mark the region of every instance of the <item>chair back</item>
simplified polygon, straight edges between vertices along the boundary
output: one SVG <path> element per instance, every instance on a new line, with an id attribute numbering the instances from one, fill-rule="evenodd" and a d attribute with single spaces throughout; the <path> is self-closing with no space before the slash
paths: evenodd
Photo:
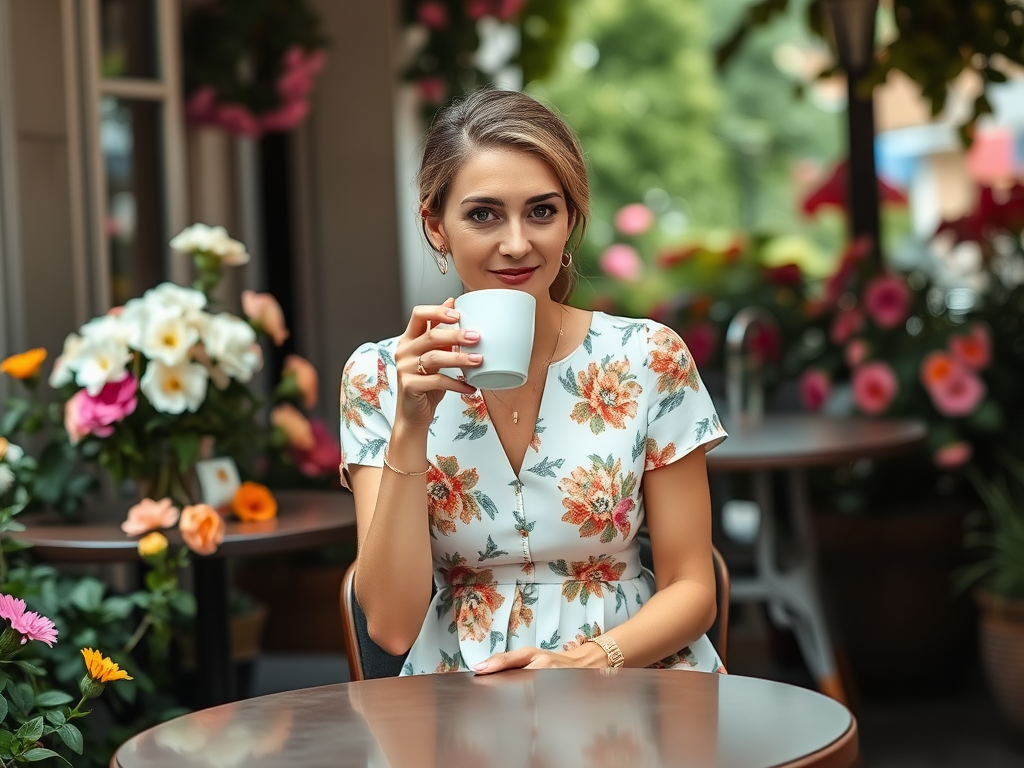
<path id="1" fill-rule="evenodd" d="M 398 676 L 404 663 L 405 656 L 394 656 L 385 651 L 371 639 L 368 633 L 366 618 L 356 599 L 354 590 L 355 562 L 346 569 L 340 592 L 340 603 L 344 647 L 348 661 L 351 681 Z M 715 647 L 722 662 L 726 665 L 730 592 L 730 578 L 728 568 L 720 552 L 712 545 L 716 585 L 717 618 L 706 634 Z M 640 546 L 640 556 L 642 564 L 653 572 L 653 561 L 650 540 L 646 532 L 636 536 Z"/>

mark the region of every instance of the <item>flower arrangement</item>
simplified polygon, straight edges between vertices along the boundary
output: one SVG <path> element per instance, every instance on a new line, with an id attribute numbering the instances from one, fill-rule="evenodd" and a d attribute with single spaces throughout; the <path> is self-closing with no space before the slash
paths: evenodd
<path id="1" fill-rule="evenodd" d="M 288 132 L 303 122 L 309 111 L 309 100 L 315 77 L 324 67 L 326 42 L 319 31 L 319 20 L 305 0 L 218 0 L 197 7 L 189 14 L 184 31 L 185 82 L 188 95 L 185 112 L 190 123 L 220 128 L 236 135 L 254 137 L 269 131 Z"/>

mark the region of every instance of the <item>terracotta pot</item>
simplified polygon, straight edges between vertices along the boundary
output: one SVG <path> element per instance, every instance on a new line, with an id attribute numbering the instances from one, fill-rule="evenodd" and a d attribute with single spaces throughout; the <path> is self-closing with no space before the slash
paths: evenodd
<path id="1" fill-rule="evenodd" d="M 1024 600 L 999 597 L 980 590 L 974 594 L 981 611 L 980 624 L 980 641 L 982 662 L 989 685 L 1004 715 L 1020 734 L 1024 736 Z"/>

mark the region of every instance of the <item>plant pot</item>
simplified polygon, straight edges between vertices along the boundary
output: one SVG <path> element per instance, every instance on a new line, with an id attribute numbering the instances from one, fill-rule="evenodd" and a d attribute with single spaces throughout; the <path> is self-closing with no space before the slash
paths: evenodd
<path id="1" fill-rule="evenodd" d="M 1003 714 L 1020 735 L 1024 736 L 1024 600 L 999 597 L 979 589 L 974 595 L 980 610 L 979 634 L 982 663 L 988 683 Z"/>
<path id="2" fill-rule="evenodd" d="M 951 648 L 968 657 L 973 647 L 975 618 L 970 597 L 954 593 L 950 574 L 964 562 L 963 520 L 969 506 L 926 510 L 893 510 L 887 514 L 856 516 L 833 514 L 818 514 L 814 520 L 818 538 L 820 571 L 826 604 L 838 630 L 836 642 L 843 649 L 859 691 L 884 696 L 950 690 L 964 683 L 966 665 L 950 663 Z"/>

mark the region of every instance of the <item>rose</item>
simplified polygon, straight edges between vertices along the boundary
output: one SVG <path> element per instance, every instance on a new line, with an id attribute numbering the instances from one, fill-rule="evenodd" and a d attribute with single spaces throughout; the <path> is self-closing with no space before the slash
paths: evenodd
<path id="1" fill-rule="evenodd" d="M 891 403 L 898 390 L 898 380 L 892 368 L 887 364 L 881 361 L 873 361 L 860 366 L 853 371 L 852 380 L 854 402 L 861 411 L 869 415 L 878 415 L 885 411 Z"/>
<path id="2" fill-rule="evenodd" d="M 831 382 L 827 373 L 819 369 L 807 369 L 802 375 L 800 381 L 800 389 L 801 399 L 805 409 L 812 412 L 819 411 L 825 404 L 831 391 Z"/>
<path id="3" fill-rule="evenodd" d="M 187 506 L 182 510 L 179 525 L 179 529 L 186 545 L 194 552 L 201 555 L 209 555 L 214 553 L 223 540 L 225 532 L 225 524 L 223 519 L 211 506 L 204 504 Z"/>
<path id="4" fill-rule="evenodd" d="M 866 287 L 864 295 L 864 305 L 868 314 L 878 327 L 885 329 L 891 329 L 902 323 L 909 314 L 910 306 L 910 290 L 902 279 L 893 275 L 879 275 L 871 280 Z"/>
<path id="5" fill-rule="evenodd" d="M 243 312 L 257 329 L 261 330 L 272 338 L 275 345 L 279 346 L 288 338 L 289 334 L 280 305 L 270 293 L 259 293 L 249 290 L 244 290 L 241 297 Z"/>
<path id="6" fill-rule="evenodd" d="M 284 432 L 289 446 L 299 450 L 311 450 L 315 444 L 315 440 L 310 423 L 302 413 L 289 403 L 284 403 L 271 410 L 270 423 Z"/>
<path id="7" fill-rule="evenodd" d="M 316 406 L 318 399 L 318 375 L 314 366 L 301 356 L 292 354 L 286 357 L 282 369 L 282 378 L 292 377 L 296 388 L 301 396 L 303 407 L 312 408 Z"/>
<path id="8" fill-rule="evenodd" d="M 129 510 L 127 519 L 121 524 L 121 528 L 127 535 L 132 536 L 140 535 L 161 528 L 169 528 L 174 526 L 178 521 L 180 513 L 170 498 L 165 498 L 158 501 L 146 498 L 135 505 Z"/>

